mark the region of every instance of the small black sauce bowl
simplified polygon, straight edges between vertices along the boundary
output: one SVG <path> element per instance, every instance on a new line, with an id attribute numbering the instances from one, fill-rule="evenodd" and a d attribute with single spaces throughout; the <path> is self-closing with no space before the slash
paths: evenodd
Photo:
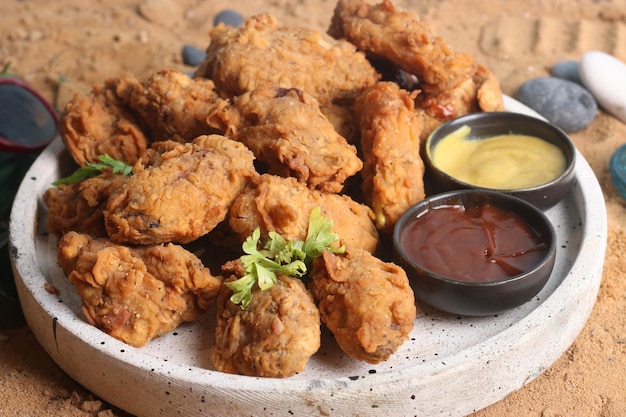
<path id="1" fill-rule="evenodd" d="M 467 190 L 457 190 L 431 196 L 407 210 L 395 225 L 393 240 L 395 262 L 404 268 L 410 280 L 417 301 L 426 303 L 440 310 L 453 314 L 469 316 L 482 316 L 498 314 L 521 305 L 528 301 L 542 289 L 548 280 L 554 267 L 556 254 L 556 233 L 550 221 L 539 208 L 521 199 L 502 193 L 491 191 Z M 475 282 L 446 277 L 426 269 L 410 258 L 401 245 L 401 238 L 404 231 L 417 217 L 434 208 L 452 205 L 462 205 L 467 208 L 488 204 L 516 214 L 545 242 L 546 248 L 545 256 L 535 266 L 520 274 L 499 280 Z"/>
<path id="2" fill-rule="evenodd" d="M 564 154 L 566 161 L 566 167 L 562 174 L 553 180 L 544 184 L 527 188 L 513 189 L 497 189 L 496 191 L 512 195 L 527 201 L 543 210 L 550 208 L 559 202 L 569 191 L 575 179 L 576 148 L 566 133 L 556 126 L 538 118 L 522 114 L 507 112 L 480 112 L 462 116 L 449 121 L 441 125 L 430 134 L 425 143 L 425 163 L 427 170 L 426 178 L 435 193 L 453 190 L 464 189 L 495 190 L 478 186 L 461 181 L 436 168 L 431 159 L 431 152 L 443 138 L 464 126 L 469 126 L 471 130 L 470 137 L 477 137 L 482 138 L 500 135 L 513 134 L 535 136 L 557 146 Z"/>

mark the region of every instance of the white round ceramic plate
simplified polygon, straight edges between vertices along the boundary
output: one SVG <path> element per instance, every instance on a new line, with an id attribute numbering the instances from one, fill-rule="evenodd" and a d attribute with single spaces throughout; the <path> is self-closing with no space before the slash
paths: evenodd
<path id="1" fill-rule="evenodd" d="M 141 348 L 134 348 L 110 337 L 86 322 L 81 312 L 80 301 L 56 264 L 55 240 L 45 230 L 46 209 L 40 197 L 53 181 L 73 170 L 74 165 L 58 138 L 40 156 L 25 177 L 15 199 L 10 226 L 10 244 L 16 283 L 23 311 L 30 327 L 45 350 L 65 372 L 99 397 L 137 416 L 313 416 L 463 416 L 498 401 L 535 378 L 561 356 L 579 334 L 595 302 L 601 278 L 607 235 L 606 213 L 601 189 L 588 163 L 578 154 L 575 186 L 565 199 L 546 213 L 555 226 L 559 242 L 555 269 L 545 288 L 529 302 L 504 314 L 486 317 L 456 317 L 425 307 L 425 314 L 417 317 L 410 339 L 385 363 L 372 365 L 354 360 L 341 353 L 329 334 L 324 334 L 321 349 L 310 361 L 304 372 L 287 379 L 267 379 L 225 374 L 210 369 L 209 352 L 214 339 L 210 312 L 197 322 L 185 325 Z M 507 110 L 533 114 L 527 107 L 507 97 Z M 46 282 L 60 291 L 58 295 L 47 292 Z"/>

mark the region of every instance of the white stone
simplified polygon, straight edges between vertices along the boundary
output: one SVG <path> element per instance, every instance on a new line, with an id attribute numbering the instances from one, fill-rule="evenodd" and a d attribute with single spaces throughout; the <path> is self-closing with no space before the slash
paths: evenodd
<path id="1" fill-rule="evenodd" d="M 611 55 L 600 51 L 590 51 L 583 55 L 580 61 L 579 66 L 580 74 L 583 85 L 593 94 L 600 106 L 621 120 L 626 123 L 626 63 L 623 62 Z"/>

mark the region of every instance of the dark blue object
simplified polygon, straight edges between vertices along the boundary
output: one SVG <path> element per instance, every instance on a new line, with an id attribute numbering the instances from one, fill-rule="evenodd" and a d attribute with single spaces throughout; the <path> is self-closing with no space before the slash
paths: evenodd
<path id="1" fill-rule="evenodd" d="M 15 77 L 0 75 L 0 150 L 4 151 L 28 153 L 41 150 L 51 142 L 57 134 L 58 115 L 53 106 L 26 82 Z"/>
<path id="2" fill-rule="evenodd" d="M 543 77 L 529 80 L 524 83 L 515 94 L 516 99 L 539 113 L 551 122 L 567 132 L 575 132 L 583 129 L 591 123 L 596 116 L 598 108 L 594 97 L 589 91 L 580 85 L 573 82 L 553 77 Z"/>
<path id="3" fill-rule="evenodd" d="M 626 143 L 618 148 L 612 156 L 610 162 L 610 170 L 612 182 L 614 186 L 618 191 L 622 198 L 626 199 Z"/>
<path id="4" fill-rule="evenodd" d="M 184 45 L 182 49 L 182 55 L 183 61 L 185 65 L 193 66 L 197 66 L 201 64 L 204 60 L 206 56 L 206 52 L 201 49 L 191 45 Z"/>
<path id="5" fill-rule="evenodd" d="M 559 62 L 552 67 L 550 71 L 551 75 L 554 77 L 574 82 L 580 85 L 583 85 L 581 80 L 579 68 L 579 64 L 577 61 L 569 60 L 565 60 Z"/>
<path id="6" fill-rule="evenodd" d="M 214 26 L 216 26 L 220 23 L 231 26 L 236 27 L 240 26 L 244 21 L 243 16 L 239 13 L 229 9 L 227 9 L 222 11 L 216 15 L 213 22 Z"/>

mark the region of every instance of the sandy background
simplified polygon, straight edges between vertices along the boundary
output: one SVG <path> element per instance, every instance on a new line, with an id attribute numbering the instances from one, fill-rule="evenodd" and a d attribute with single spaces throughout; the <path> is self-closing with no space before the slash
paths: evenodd
<path id="1" fill-rule="evenodd" d="M 11 60 L 11 69 L 32 84 L 61 108 L 75 91 L 83 93 L 106 78 L 127 71 L 142 76 L 166 67 L 185 68 L 180 57 L 181 46 L 189 44 L 204 48 L 208 42 L 207 33 L 217 12 L 234 4 L 245 15 L 263 11 L 270 11 L 284 24 L 299 25 L 326 31 L 335 0 L 304 1 L 272 0 L 217 1 L 183 0 L 100 0 L 88 2 L 81 0 L 3 0 L 0 6 L 0 66 Z M 603 189 L 608 213 L 609 231 L 605 269 L 597 303 L 586 326 L 569 350 L 550 368 L 527 386 L 498 403 L 476 413 L 474 417 L 526 416 L 531 417 L 626 417 L 626 206 L 611 184 L 608 168 L 610 156 L 626 139 L 626 125 L 601 111 L 594 123 L 585 130 L 571 136 L 594 170 Z M 626 61 L 626 0 L 493 0 L 489 1 L 435 0 L 419 2 L 399 0 L 395 4 L 415 10 L 454 48 L 467 51 L 493 71 L 501 81 L 505 93 L 512 95 L 520 84 L 530 78 L 547 75 L 550 67 L 560 60 L 577 59 L 588 50 L 602 50 Z M 128 416 L 96 398 L 65 375 L 45 354 L 26 326 L 10 329 L 0 327 L 0 416 L 105 416 Z"/>

